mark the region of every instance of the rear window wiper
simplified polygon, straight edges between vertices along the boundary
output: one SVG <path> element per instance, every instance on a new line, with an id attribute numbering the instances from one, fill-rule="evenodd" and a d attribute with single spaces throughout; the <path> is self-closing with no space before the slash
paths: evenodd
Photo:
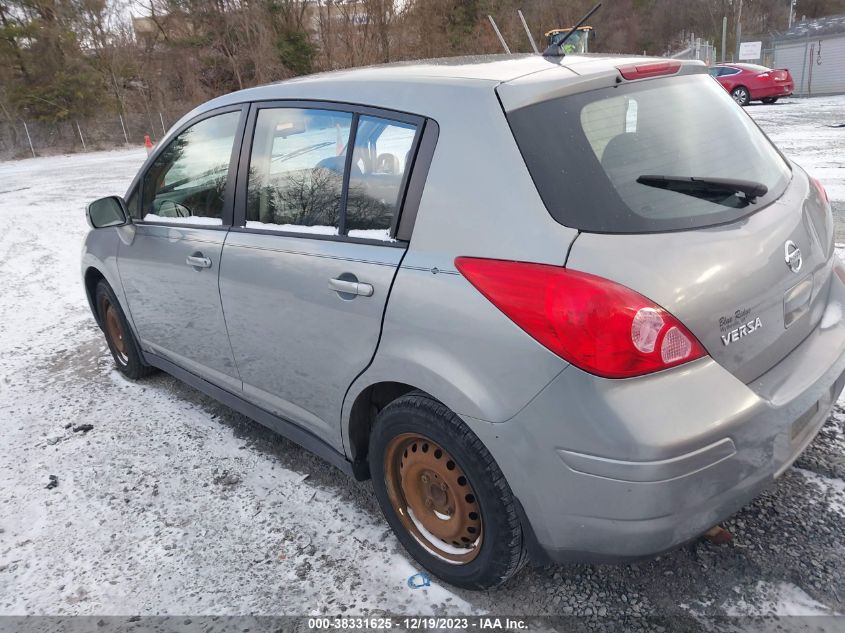
<path id="1" fill-rule="evenodd" d="M 720 178 L 655 175 L 642 175 L 637 178 L 637 182 L 644 185 L 673 191 L 691 196 L 712 195 L 732 195 L 738 193 L 744 194 L 746 202 L 753 203 L 759 197 L 765 196 L 769 188 L 763 183 L 738 179 Z"/>

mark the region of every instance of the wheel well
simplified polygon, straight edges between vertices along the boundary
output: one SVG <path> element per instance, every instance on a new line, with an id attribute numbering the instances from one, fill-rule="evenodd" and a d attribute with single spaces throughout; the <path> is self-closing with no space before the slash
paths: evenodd
<path id="1" fill-rule="evenodd" d="M 84 281 L 86 292 L 93 314 L 99 325 L 100 323 L 100 318 L 96 304 L 96 289 L 99 282 L 105 278 L 101 272 L 95 268 L 91 267 L 85 271 Z"/>
<path id="2" fill-rule="evenodd" d="M 353 461 L 364 461 L 367 456 L 370 433 L 377 414 L 389 404 L 404 395 L 417 389 L 410 385 L 397 382 L 381 382 L 368 386 L 357 397 L 351 408 L 348 434 Z"/>

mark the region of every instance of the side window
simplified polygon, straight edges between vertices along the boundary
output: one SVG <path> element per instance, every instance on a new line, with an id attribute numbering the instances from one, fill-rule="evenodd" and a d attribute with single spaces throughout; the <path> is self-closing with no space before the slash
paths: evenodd
<path id="1" fill-rule="evenodd" d="M 306 232 L 333 235 L 338 235 L 344 170 L 353 114 L 345 112 L 291 108 L 267 108 L 258 111 L 251 153 L 247 189 L 246 224 L 248 228 Z"/>
<path id="2" fill-rule="evenodd" d="M 240 116 L 240 110 L 207 118 L 188 128 L 174 138 L 157 158 L 144 176 L 142 184 L 141 208 L 137 215 L 145 221 L 187 224 L 222 225 L 224 199 L 231 155 Z"/>
<path id="3" fill-rule="evenodd" d="M 390 240 L 390 230 L 399 205 L 405 174 L 409 170 L 416 129 L 416 125 L 370 116 L 361 116 L 358 121 L 349 186 L 345 223 L 346 232 L 349 236 L 384 240 Z"/>

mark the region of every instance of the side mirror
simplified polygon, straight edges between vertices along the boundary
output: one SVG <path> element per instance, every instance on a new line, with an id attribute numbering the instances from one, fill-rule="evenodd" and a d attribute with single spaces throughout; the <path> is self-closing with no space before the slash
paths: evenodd
<path id="1" fill-rule="evenodd" d="M 124 199 L 118 196 L 110 196 L 96 200 L 88 205 L 86 213 L 89 225 L 94 229 L 125 225 L 130 223 L 129 216 Z"/>

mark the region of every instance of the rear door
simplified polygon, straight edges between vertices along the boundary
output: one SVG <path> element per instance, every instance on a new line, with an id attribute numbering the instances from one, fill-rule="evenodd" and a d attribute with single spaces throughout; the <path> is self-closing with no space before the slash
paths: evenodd
<path id="1" fill-rule="evenodd" d="M 134 239 L 119 244 L 118 265 L 130 312 L 144 348 L 200 376 L 236 392 L 240 391 L 241 385 L 229 343 L 218 290 L 218 275 L 223 245 L 232 217 L 236 160 L 246 116 L 246 108 L 237 106 L 209 113 L 185 126 L 153 159 L 141 176 L 128 202 L 133 221 Z"/>
<path id="2" fill-rule="evenodd" d="M 826 305 L 833 259 L 833 227 L 829 209 L 818 188 L 799 167 L 790 165 L 742 110 L 703 74 L 623 82 L 618 87 L 596 90 L 539 103 L 507 114 L 514 133 L 547 207 L 559 222 L 582 230 L 572 247 L 566 266 L 610 278 L 641 293 L 674 314 L 697 336 L 713 358 L 746 383 L 756 379 L 796 347 L 818 323 Z M 675 187 L 654 177 L 672 177 L 739 180 L 763 184 L 767 191 L 755 198 L 735 189 Z"/>
<path id="3" fill-rule="evenodd" d="M 417 117 L 331 104 L 261 103 L 253 107 L 247 139 L 242 154 L 236 222 L 225 243 L 220 279 L 220 292 L 234 354 L 247 397 L 269 411 L 303 425 L 329 443 L 341 449 L 339 426 L 341 406 L 348 386 L 369 363 L 378 343 L 384 310 L 393 278 L 408 244 L 396 238 L 397 222 L 423 122 Z"/>

